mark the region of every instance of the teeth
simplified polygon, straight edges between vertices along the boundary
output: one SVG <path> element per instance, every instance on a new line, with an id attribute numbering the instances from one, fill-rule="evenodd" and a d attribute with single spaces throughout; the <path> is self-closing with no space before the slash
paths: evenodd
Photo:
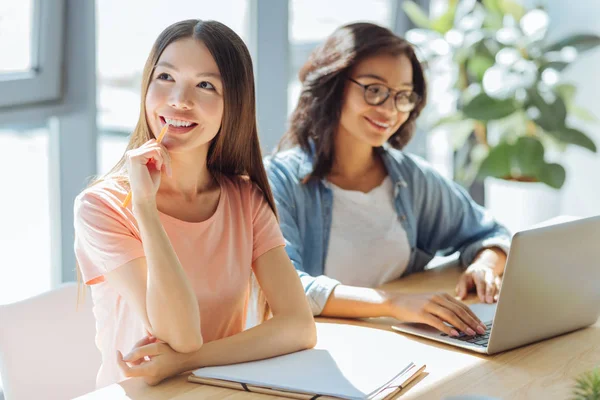
<path id="1" fill-rule="evenodd" d="M 177 120 L 175 119 L 171 119 L 164 117 L 165 121 L 170 125 L 176 127 L 188 127 L 192 125 L 192 123 L 188 121 Z"/>
<path id="2" fill-rule="evenodd" d="M 389 124 L 381 123 L 373 120 L 369 120 L 376 125 L 384 128 L 388 128 L 389 126 Z"/>

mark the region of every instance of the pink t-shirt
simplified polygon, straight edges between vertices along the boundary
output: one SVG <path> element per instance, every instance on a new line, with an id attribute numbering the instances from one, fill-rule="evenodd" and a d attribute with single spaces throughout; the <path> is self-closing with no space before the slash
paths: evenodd
<path id="1" fill-rule="evenodd" d="M 274 214 L 259 188 L 243 178 L 221 178 L 221 193 L 216 212 L 208 220 L 197 223 L 186 222 L 159 212 L 160 219 L 183 268 L 195 291 L 199 306 L 203 339 L 207 342 L 237 334 L 244 329 L 252 264 L 259 256 L 276 247 L 284 245 L 284 240 Z M 147 333 L 141 319 L 116 291 L 104 279 L 104 274 L 144 255 L 139 229 L 131 208 L 123 209 L 121 205 L 128 191 L 116 181 L 105 181 L 86 189 L 75 200 L 75 254 L 86 284 L 91 285 L 97 333 L 96 344 L 102 355 L 102 363 L 97 378 L 97 388 L 124 380 L 116 360 L 116 349 L 125 354 Z"/>

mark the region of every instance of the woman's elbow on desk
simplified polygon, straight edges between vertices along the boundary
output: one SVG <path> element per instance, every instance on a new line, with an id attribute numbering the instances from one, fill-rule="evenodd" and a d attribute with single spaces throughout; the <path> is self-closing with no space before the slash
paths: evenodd
<path id="1" fill-rule="evenodd" d="M 176 351 L 182 353 L 192 353 L 197 351 L 201 348 L 203 344 L 203 340 L 201 334 L 196 338 L 187 339 L 184 341 L 178 341 L 174 343 L 170 343 L 170 346 Z"/>
<path id="2" fill-rule="evenodd" d="M 294 322 L 286 324 L 288 328 L 287 337 L 297 339 L 297 351 L 313 348 L 317 342 L 317 332 L 315 322 L 312 316 L 308 317 L 304 315 L 293 316 Z"/>
<path id="3" fill-rule="evenodd" d="M 181 332 L 172 332 L 169 334 L 161 336 L 160 334 L 155 336 L 160 340 L 163 341 L 169 345 L 173 350 L 179 353 L 192 353 L 197 351 L 201 348 L 203 344 L 203 340 L 202 336 L 200 332 L 189 333 Z"/>
<path id="4" fill-rule="evenodd" d="M 317 343 L 317 332 L 315 322 L 313 318 L 311 318 L 309 322 L 309 323 L 306 324 L 304 339 L 305 338 L 304 348 L 309 349 L 315 347 Z"/>

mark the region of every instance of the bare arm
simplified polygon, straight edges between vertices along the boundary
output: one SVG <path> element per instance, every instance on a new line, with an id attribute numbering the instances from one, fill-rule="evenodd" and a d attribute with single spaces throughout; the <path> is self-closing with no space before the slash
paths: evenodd
<path id="1" fill-rule="evenodd" d="M 146 257 L 136 259 L 106 274 L 105 278 L 128 302 L 142 319 L 149 333 L 170 345 L 174 350 L 185 353 L 197 350 L 202 344 L 199 309 L 196 297 L 179 261 L 160 222 L 156 208 L 137 206 L 136 213 Z"/>
<path id="2" fill-rule="evenodd" d="M 170 376 L 186 371 L 202 367 L 230 364 L 268 358 L 314 347 L 316 343 L 316 327 L 299 279 L 283 247 L 278 247 L 269 251 L 257 259 L 254 265 L 255 273 L 262 289 L 272 309 L 273 318 L 251 329 L 229 337 L 206 343 L 196 352 L 187 354 L 176 353 L 171 347 L 161 343 L 153 343 L 147 338 L 142 339 L 131 352 L 123 358 L 134 366 L 129 366 L 120 358 L 119 364 L 126 377 L 142 376 L 148 384 L 155 384 Z M 151 356 L 151 361 L 145 361 L 144 356 Z"/>
<path id="3" fill-rule="evenodd" d="M 338 285 L 330 296 L 321 315 L 326 316 L 347 318 L 392 317 L 404 322 L 416 322 L 428 324 L 450 335 L 458 336 L 458 332 L 454 328 L 471 335 L 485 332 L 485 327 L 475 315 L 467 306 L 445 293 L 421 293 L 415 294 L 397 293 L 368 288 Z M 451 323 L 452 327 L 448 326 L 443 322 Z"/>
<path id="4" fill-rule="evenodd" d="M 383 317 L 392 317 L 392 312 L 389 294 L 382 290 L 368 288 L 343 285 L 337 285 L 331 294 L 320 316 L 329 317 L 354 318 Z"/>
<path id="5" fill-rule="evenodd" d="M 202 344 L 200 313 L 197 298 L 162 225 L 155 205 L 144 207 L 137 204 L 137 217 L 147 262 L 147 278 L 146 307 L 149 321 L 155 336 L 169 343 L 176 351 L 189 352 L 197 350 Z"/>
<path id="6" fill-rule="evenodd" d="M 170 158 L 165 148 L 153 139 L 138 148 L 128 151 L 128 168 L 133 196 L 133 209 L 140 231 L 145 258 L 139 258 L 105 275 L 106 279 L 133 307 L 144 322 L 149 333 L 170 345 L 174 350 L 184 353 L 196 351 L 202 344 L 199 309 L 196 296 L 165 231 L 160 221 L 156 205 L 156 192 L 160 184 L 161 170 L 170 170 Z"/>
<path id="7" fill-rule="evenodd" d="M 189 369 L 213 365 L 223 365 L 267 358 L 314 347 L 316 343 L 316 327 L 299 279 L 283 247 L 277 247 L 260 256 L 255 262 L 254 269 L 258 281 L 272 309 L 273 317 L 267 321 L 239 334 L 204 344 L 188 364 Z"/>

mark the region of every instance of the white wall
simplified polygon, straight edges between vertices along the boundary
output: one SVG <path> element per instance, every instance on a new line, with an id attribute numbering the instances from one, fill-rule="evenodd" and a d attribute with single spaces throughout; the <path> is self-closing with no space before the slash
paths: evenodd
<path id="1" fill-rule="evenodd" d="M 567 177 L 562 196 L 562 214 L 580 216 L 587 216 L 600 214 L 600 123 L 592 124 L 573 123 L 574 126 L 589 134 L 599 149 L 599 153 L 594 154 L 584 149 L 576 148 L 571 148 L 563 155 L 561 160 L 567 171 Z M 600 0 L 576 0 L 569 2 L 558 0 L 550 0 L 548 7 L 551 23 L 550 34 L 552 38 L 563 38 L 566 34 L 581 33 L 594 33 L 600 36 Z M 578 87 L 577 104 L 585 107 L 600 119 L 600 49 L 597 48 L 585 54 L 564 73 L 564 80 L 574 83 Z"/>

